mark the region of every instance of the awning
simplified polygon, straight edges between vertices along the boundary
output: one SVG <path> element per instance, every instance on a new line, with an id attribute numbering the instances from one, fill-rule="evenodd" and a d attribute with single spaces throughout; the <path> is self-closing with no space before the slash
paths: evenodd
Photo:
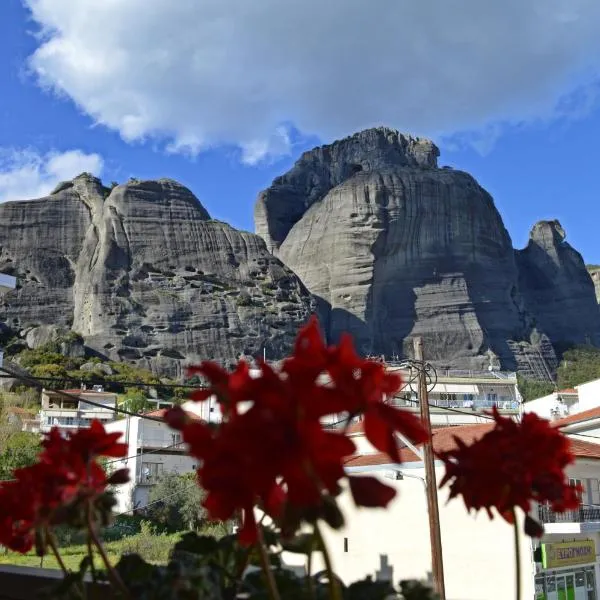
<path id="1" fill-rule="evenodd" d="M 477 385 L 460 384 L 446 383 L 445 385 L 447 393 L 464 394 L 472 394 L 476 395 L 480 393 Z"/>

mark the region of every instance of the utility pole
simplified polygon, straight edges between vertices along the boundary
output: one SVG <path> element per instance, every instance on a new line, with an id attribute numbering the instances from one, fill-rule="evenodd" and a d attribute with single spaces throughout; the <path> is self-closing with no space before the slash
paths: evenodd
<path id="1" fill-rule="evenodd" d="M 433 449 L 431 441 L 431 425 L 429 408 L 427 384 L 423 354 L 423 343 L 421 337 L 415 337 L 414 342 L 414 349 L 415 359 L 418 363 L 419 372 L 418 381 L 418 393 L 421 418 L 429 436 L 429 441 L 423 445 L 423 454 L 426 478 L 428 513 L 429 522 L 433 581 L 435 590 L 441 600 L 446 600 L 445 591 L 442 548 L 439 515 L 436 475 L 435 471 Z"/>

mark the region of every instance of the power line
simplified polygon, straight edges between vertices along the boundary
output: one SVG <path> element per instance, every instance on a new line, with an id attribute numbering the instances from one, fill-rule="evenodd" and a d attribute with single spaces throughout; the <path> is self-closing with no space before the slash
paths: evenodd
<path id="1" fill-rule="evenodd" d="M 6 368 L 5 366 L 1 366 L 0 371 L 8 374 L 12 377 L 26 384 L 41 390 L 50 391 L 60 396 L 71 400 L 82 401 L 92 406 L 112 411 L 117 413 L 140 418 L 156 422 L 165 422 L 161 418 L 135 413 L 126 409 L 106 405 L 83 398 L 62 390 L 47 388 L 34 377 L 28 374 L 27 376 L 21 374 Z"/>
<path id="2" fill-rule="evenodd" d="M 112 386 L 131 387 L 169 388 L 202 389 L 209 387 L 204 384 L 174 384 L 152 383 L 146 383 L 131 381 L 113 381 L 101 378 L 94 378 L 88 382 L 92 385 L 102 385 L 108 387 Z M 68 381 L 71 382 L 80 382 L 85 378 L 79 377 L 66 376 L 64 377 L 36 377 L 37 381 L 60 382 Z M 14 375 L 0 374 L 0 378 L 14 378 Z"/>
<path id="3" fill-rule="evenodd" d="M 165 450 L 175 448 L 184 444 L 184 442 L 178 442 L 163 447 L 151 450 L 145 451 L 141 453 L 139 452 L 133 455 L 128 456 L 114 459 L 104 462 L 104 464 L 111 464 L 117 462 L 121 462 L 155 453 L 159 453 Z"/>
<path id="4" fill-rule="evenodd" d="M 148 503 L 143 506 L 130 509 L 129 510 L 114 514 L 113 517 L 121 516 L 132 512 L 139 511 L 143 510 L 152 505 L 162 502 L 166 499 L 180 494 L 182 490 L 173 493 L 156 500 Z M 198 485 L 195 481 L 190 489 Z"/>

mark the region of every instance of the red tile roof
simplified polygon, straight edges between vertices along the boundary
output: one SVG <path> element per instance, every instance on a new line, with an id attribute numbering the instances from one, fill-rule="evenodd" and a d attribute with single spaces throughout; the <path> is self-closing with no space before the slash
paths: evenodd
<path id="1" fill-rule="evenodd" d="M 567 388 L 558 391 L 559 394 L 566 393 L 572 394 L 576 394 L 579 392 L 574 388 Z"/>
<path id="2" fill-rule="evenodd" d="M 432 429 L 432 438 L 434 450 L 437 452 L 447 451 L 456 447 L 454 435 L 466 443 L 470 443 L 480 438 L 494 427 L 494 422 L 480 424 L 453 426 Z M 375 453 L 356 456 L 349 459 L 346 466 L 361 466 L 375 464 L 391 464 L 393 461 L 389 456 L 383 453 Z M 413 462 L 422 460 L 415 453 L 404 445 L 400 450 L 400 457 L 402 462 Z"/>
<path id="3" fill-rule="evenodd" d="M 600 418 L 600 407 L 596 407 L 591 409 L 570 415 L 557 420 L 552 423 L 554 427 L 561 427 L 572 424 L 586 421 L 598 418 Z"/>
<path id="4" fill-rule="evenodd" d="M 156 417 L 163 418 L 166 412 L 166 409 L 157 409 L 159 410 L 154 410 L 146 413 L 142 413 L 144 414 L 144 416 Z"/>
<path id="5" fill-rule="evenodd" d="M 483 436 L 495 426 L 493 422 L 482 424 L 455 426 L 433 429 L 432 434 L 434 452 L 443 452 L 456 448 L 455 436 L 464 442 L 470 444 Z M 355 455 L 346 462 L 347 467 L 368 466 L 390 464 L 394 462 L 387 454 L 379 452 L 371 454 Z M 600 460 L 600 444 L 570 438 L 572 450 L 576 458 L 590 458 Z M 400 449 L 400 457 L 402 463 L 415 462 L 420 462 L 420 458 L 411 450 L 405 446 Z"/>

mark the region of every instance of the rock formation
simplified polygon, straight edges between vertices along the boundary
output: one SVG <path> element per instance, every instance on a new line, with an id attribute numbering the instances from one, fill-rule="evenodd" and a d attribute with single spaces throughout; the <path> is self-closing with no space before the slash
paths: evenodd
<path id="1" fill-rule="evenodd" d="M 600 344 L 600 314 L 593 300 L 593 286 L 579 255 L 565 242 L 557 222 L 536 224 L 527 249 L 516 252 L 490 195 L 467 173 L 437 166 L 438 148 L 428 140 L 406 136 L 384 127 L 361 132 L 348 138 L 303 154 L 292 169 L 259 195 L 255 208 L 256 230 L 271 251 L 292 269 L 318 300 L 320 314 L 330 340 L 335 341 L 344 330 L 353 334 L 362 352 L 402 357 L 411 354 L 413 336 L 422 335 L 428 358 L 440 365 L 461 368 L 482 368 L 497 360 L 507 369 L 516 369 L 540 377 L 556 366 L 555 348 L 588 340 Z"/>
<path id="2" fill-rule="evenodd" d="M 211 220 L 206 210 L 188 189 L 172 180 L 134 181 L 109 189 L 93 176 L 84 174 L 58 186 L 48 197 L 29 201 L 8 202 L 0 205 L 0 272 L 18 276 L 18 289 L 4 293 L 0 300 L 0 320 L 30 340 L 46 339 L 47 332 L 38 328 L 43 325 L 63 326 L 82 335 L 88 348 L 112 360 L 125 360 L 166 375 L 179 376 L 184 365 L 202 358 L 229 363 L 241 354 L 261 356 L 264 348 L 268 357 L 278 358 L 288 351 L 297 329 L 311 313 L 311 297 L 295 275 L 267 250 L 264 241 L 254 234 L 238 231 L 223 222 Z"/>
<path id="3" fill-rule="evenodd" d="M 595 267 L 588 267 L 588 271 L 591 277 L 594 284 L 596 297 L 599 304 L 600 302 L 600 268 L 593 266 Z"/>

